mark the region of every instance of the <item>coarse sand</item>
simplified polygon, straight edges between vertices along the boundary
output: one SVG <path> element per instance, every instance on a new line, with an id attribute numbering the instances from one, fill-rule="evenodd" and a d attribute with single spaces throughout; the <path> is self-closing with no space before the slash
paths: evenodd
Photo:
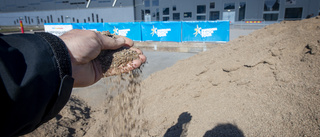
<path id="1" fill-rule="evenodd" d="M 314 18 L 297 21 L 285 21 L 267 26 L 250 34 L 231 41 L 226 44 L 198 54 L 188 59 L 180 61 L 171 67 L 153 74 L 139 84 L 135 81 L 128 81 L 117 89 L 124 88 L 130 92 L 120 92 L 99 105 L 90 106 L 83 98 L 73 95 L 67 105 L 56 118 L 45 124 L 32 133 L 25 136 L 102 136 L 161 136 L 170 137 L 185 136 L 192 137 L 231 136 L 235 137 L 252 136 L 320 136 L 320 16 Z M 101 94 L 102 97 L 109 94 Z M 95 91 L 90 91 L 93 95 Z"/>

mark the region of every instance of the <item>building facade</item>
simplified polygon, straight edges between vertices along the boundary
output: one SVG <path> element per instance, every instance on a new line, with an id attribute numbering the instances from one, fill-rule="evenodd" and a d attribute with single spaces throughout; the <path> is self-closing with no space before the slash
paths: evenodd
<path id="1" fill-rule="evenodd" d="M 133 0 L 91 0 L 88 5 L 89 0 L 0 0 L 0 25 L 19 25 L 19 20 L 23 21 L 24 25 L 41 25 L 45 23 L 88 23 L 111 22 L 134 22 L 134 13 Z"/>
<path id="2" fill-rule="evenodd" d="M 297 20 L 306 18 L 311 15 L 315 16 L 320 13 L 320 0 L 135 0 L 135 19 L 138 21 L 144 21 L 148 20 L 155 21 L 184 21 L 207 20 L 230 20 L 231 22 L 248 21 L 272 21 L 293 20 Z"/>
<path id="3" fill-rule="evenodd" d="M 183 21 L 218 20 L 229 20 L 233 23 L 245 21 L 266 21 L 275 22 L 285 20 L 297 20 L 307 18 L 311 16 L 317 16 L 320 12 L 320 0 L 0 0 L 0 25 L 18 25 L 21 19 L 25 25 L 40 25 L 44 23 L 85 23 L 108 22 L 117 22 L 162 21 Z"/>

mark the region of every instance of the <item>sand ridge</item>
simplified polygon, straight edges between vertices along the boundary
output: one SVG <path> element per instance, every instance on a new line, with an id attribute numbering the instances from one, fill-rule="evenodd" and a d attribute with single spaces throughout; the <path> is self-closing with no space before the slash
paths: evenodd
<path id="1" fill-rule="evenodd" d="M 122 133 L 111 134 L 107 128 L 108 120 L 106 108 L 110 107 L 110 101 L 94 106 L 88 106 L 85 101 L 73 95 L 68 104 L 57 117 L 27 136 L 45 135 L 50 136 L 116 136 L 116 134 L 126 136 L 188 136 L 192 137 L 231 136 L 241 137 L 246 136 L 320 136 L 320 29 L 320 21 L 319 17 L 298 21 L 285 21 L 267 26 L 250 34 L 231 41 L 226 44 L 198 54 L 188 59 L 180 61 L 173 66 L 150 76 L 140 84 L 136 84 L 138 90 L 137 94 L 131 94 L 135 99 L 134 107 L 130 108 L 131 126 L 132 121 L 136 121 L 134 129 Z M 68 126 L 58 124 L 64 121 Z M 75 110 L 73 106 L 78 106 L 75 112 L 70 111 Z M 121 103 L 121 96 L 117 96 L 119 100 Z M 121 126 L 122 122 L 114 127 Z"/>

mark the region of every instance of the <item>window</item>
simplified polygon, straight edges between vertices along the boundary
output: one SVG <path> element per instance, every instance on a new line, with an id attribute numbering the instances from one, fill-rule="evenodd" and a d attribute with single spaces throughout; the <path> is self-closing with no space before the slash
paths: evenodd
<path id="1" fill-rule="evenodd" d="M 159 21 L 160 20 L 159 17 L 159 9 L 157 7 L 156 12 L 156 20 Z"/>
<path id="2" fill-rule="evenodd" d="M 264 11 L 279 11 L 279 7 L 280 5 L 279 0 L 265 0 L 264 7 Z"/>
<path id="3" fill-rule="evenodd" d="M 103 18 L 101 18 L 101 23 L 103 23 Z"/>
<path id="4" fill-rule="evenodd" d="M 52 24 L 53 22 L 53 18 L 51 14 L 50 17 Z"/>
<path id="5" fill-rule="evenodd" d="M 163 17 L 163 21 L 168 21 L 169 19 L 169 17 Z"/>
<path id="6" fill-rule="evenodd" d="M 211 2 L 210 5 L 210 9 L 214 9 L 215 7 L 215 2 Z"/>
<path id="7" fill-rule="evenodd" d="M 205 20 L 206 17 L 204 15 L 202 16 L 197 16 L 197 20 Z"/>
<path id="8" fill-rule="evenodd" d="M 61 14 L 61 22 L 64 23 L 63 16 Z"/>
<path id="9" fill-rule="evenodd" d="M 198 5 L 197 8 L 197 14 L 201 14 L 206 13 L 206 5 Z"/>
<path id="10" fill-rule="evenodd" d="M 88 17 L 88 22 L 90 22 L 90 17 Z M 75 22 L 74 18 L 73 17 L 73 22 Z"/>
<path id="11" fill-rule="evenodd" d="M 79 23 L 79 19 L 77 19 L 77 23 Z"/>
<path id="12" fill-rule="evenodd" d="M 159 6 L 159 0 L 152 0 L 152 6 Z"/>
<path id="13" fill-rule="evenodd" d="M 265 15 L 263 17 L 265 21 L 277 21 L 278 19 L 278 13 L 271 13 L 267 14 L 263 14 Z"/>
<path id="14" fill-rule="evenodd" d="M 84 19 L 84 23 L 86 23 L 86 19 Z"/>
<path id="15" fill-rule="evenodd" d="M 173 11 L 176 11 L 176 6 L 175 4 L 172 8 Z"/>
<path id="16" fill-rule="evenodd" d="M 235 8 L 235 3 L 225 3 L 224 6 L 224 10 L 234 10 Z"/>
<path id="17" fill-rule="evenodd" d="M 75 22 L 75 18 L 73 16 L 73 22 Z M 88 21 L 89 21 L 89 20 L 88 19 Z"/>
<path id="18" fill-rule="evenodd" d="M 192 12 L 184 12 L 184 18 L 192 18 Z"/>
<path id="19" fill-rule="evenodd" d="M 163 8 L 163 15 L 169 15 L 169 8 Z"/>
<path id="20" fill-rule="evenodd" d="M 70 5 L 74 5 L 85 4 L 85 2 L 72 2 L 74 3 L 70 3 Z"/>
<path id="21" fill-rule="evenodd" d="M 210 11 L 210 15 L 209 20 L 219 20 L 220 18 L 220 12 L 218 11 Z"/>
<path id="22" fill-rule="evenodd" d="M 50 22 L 49 16 L 48 15 L 47 18 L 49 24 Z"/>
<path id="23" fill-rule="evenodd" d="M 302 14 L 303 8 L 286 8 L 285 11 L 285 19 L 288 20 L 293 20 L 300 19 L 302 18 Z"/>
<path id="24" fill-rule="evenodd" d="M 239 19 L 237 20 L 241 21 L 245 19 L 245 14 L 246 6 L 246 2 L 240 2 L 239 9 Z"/>
<path id="25" fill-rule="evenodd" d="M 141 20 L 144 21 L 144 10 L 141 10 Z"/>
<path id="26" fill-rule="evenodd" d="M 150 16 L 150 11 L 151 10 L 147 9 L 146 8 L 145 13 L 147 16 L 149 14 Z"/>
<path id="27" fill-rule="evenodd" d="M 144 3 L 145 7 L 150 7 L 150 0 L 145 0 Z"/>
<path id="28" fill-rule="evenodd" d="M 92 12 L 92 22 L 94 22 L 94 14 Z"/>
<path id="29" fill-rule="evenodd" d="M 98 23 L 99 22 L 99 18 L 97 13 L 96 15 L 96 19 Z"/>
<path id="30" fill-rule="evenodd" d="M 179 21 L 180 19 L 180 13 L 173 13 L 173 20 L 175 21 Z"/>

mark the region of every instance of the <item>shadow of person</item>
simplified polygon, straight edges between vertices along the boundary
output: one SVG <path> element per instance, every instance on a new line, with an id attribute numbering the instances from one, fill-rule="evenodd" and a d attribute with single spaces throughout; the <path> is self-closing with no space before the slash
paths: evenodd
<path id="1" fill-rule="evenodd" d="M 192 118 L 191 114 L 187 112 L 184 112 L 179 116 L 177 124 L 174 125 L 168 129 L 164 135 L 164 137 L 183 137 L 187 136 L 188 127 L 189 123 L 190 122 Z"/>
<path id="2" fill-rule="evenodd" d="M 218 124 L 217 126 L 210 130 L 206 132 L 204 136 L 202 137 L 244 137 L 244 135 L 242 131 L 235 125 L 233 125 L 229 123 L 225 124 Z"/>

